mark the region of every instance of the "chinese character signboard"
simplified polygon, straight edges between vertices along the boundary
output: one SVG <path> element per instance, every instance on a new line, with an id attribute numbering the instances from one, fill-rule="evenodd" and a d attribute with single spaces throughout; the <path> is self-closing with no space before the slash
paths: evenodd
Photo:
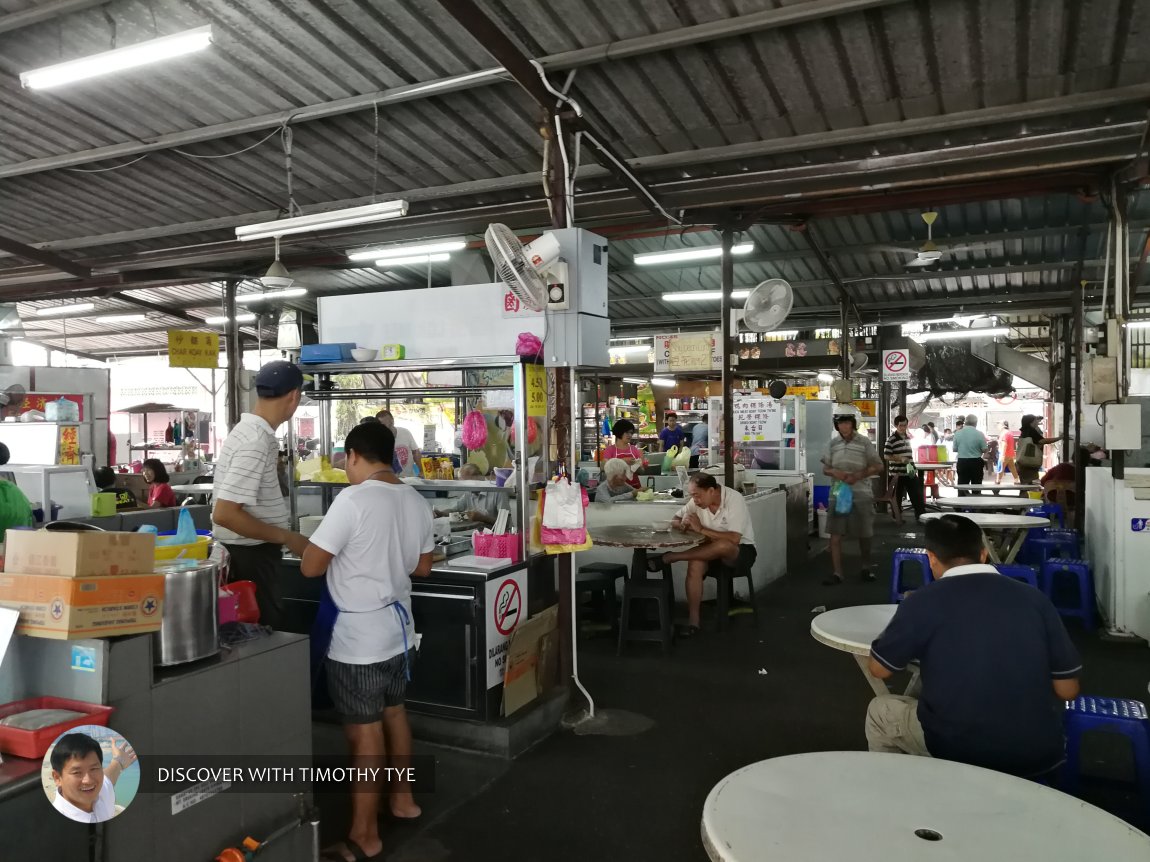
<path id="1" fill-rule="evenodd" d="M 721 344 L 714 333 L 702 332 L 659 336 L 655 337 L 655 373 L 720 370 L 722 366 Z"/>
<path id="2" fill-rule="evenodd" d="M 21 415 L 30 411 L 37 411 L 41 413 L 46 413 L 48 403 L 62 399 L 76 404 L 78 408 L 78 421 L 85 421 L 84 408 L 84 396 L 80 394 L 62 394 L 28 393 L 20 410 Z"/>
<path id="3" fill-rule="evenodd" d="M 78 426 L 72 425 L 62 425 L 59 429 L 57 463 L 61 465 L 80 465 L 80 454 Z"/>
<path id="4" fill-rule="evenodd" d="M 525 369 L 527 404 L 527 415 L 534 417 L 545 417 L 547 413 L 547 372 L 543 366 L 535 365 L 527 365 Z"/>
<path id="5" fill-rule="evenodd" d="M 752 397 L 736 398 L 733 408 L 734 436 L 736 441 L 746 443 L 777 441 L 782 438 L 782 415 L 779 402 L 772 398 Z"/>
<path id="6" fill-rule="evenodd" d="M 509 289 L 505 289 L 502 298 L 502 316 L 506 318 L 529 317 L 537 317 L 541 315 L 543 311 L 535 311 L 525 306 L 519 298 Z"/>
<path id="7" fill-rule="evenodd" d="M 788 385 L 786 395 L 791 396 L 802 396 L 810 400 L 817 400 L 819 395 L 820 390 L 820 386 L 792 386 Z"/>
<path id="8" fill-rule="evenodd" d="M 178 330 L 170 330 L 168 334 L 169 352 L 169 367 L 204 368 L 217 368 L 219 364 L 219 334 Z"/>

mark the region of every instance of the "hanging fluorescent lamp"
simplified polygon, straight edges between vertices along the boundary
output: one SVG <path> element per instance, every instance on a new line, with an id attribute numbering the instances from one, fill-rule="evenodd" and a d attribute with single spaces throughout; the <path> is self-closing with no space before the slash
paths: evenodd
<path id="1" fill-rule="evenodd" d="M 722 254 L 722 246 L 709 246 L 703 247 L 670 251 L 643 253 L 635 255 L 633 260 L 636 265 L 651 265 L 720 258 Z M 754 243 L 748 242 L 732 246 L 731 255 L 745 255 L 754 250 Z"/>
<path id="2" fill-rule="evenodd" d="M 723 293 L 719 290 L 712 291 L 689 291 L 666 293 L 662 294 L 662 300 L 672 302 L 687 302 L 700 301 L 721 300 Z M 749 290 L 733 290 L 731 296 L 732 300 L 746 299 L 750 292 Z"/>
<path id="3" fill-rule="evenodd" d="M 349 251 L 347 255 L 349 260 L 381 260 L 424 255 L 435 255 L 441 253 L 448 253 L 465 249 L 467 244 L 465 239 L 461 237 L 453 238 L 421 243 L 374 247 Z"/>
<path id="4" fill-rule="evenodd" d="M 1150 320 L 1140 320 L 1138 321 L 1130 321 L 1125 324 L 1126 328 L 1131 329 L 1150 329 Z"/>
<path id="5" fill-rule="evenodd" d="M 630 345 L 614 346 L 609 347 L 609 353 L 617 355 L 624 355 L 630 353 L 647 353 L 652 349 L 650 344 L 634 344 Z"/>
<path id="6" fill-rule="evenodd" d="M 663 387 L 672 387 L 676 385 L 676 381 L 672 378 L 668 378 L 652 377 L 650 380 L 651 385 Z"/>
<path id="7" fill-rule="evenodd" d="M 413 265 L 444 262 L 450 260 L 450 254 L 446 253 L 415 255 L 405 257 L 401 257 L 380 259 L 375 261 L 375 266 L 383 268 L 405 265 Z"/>
<path id="8" fill-rule="evenodd" d="M 289 289 L 237 295 L 235 301 L 237 303 L 244 304 L 276 299 L 283 299 L 302 296 L 308 293 L 307 288 L 289 288 Z"/>
<path id="9" fill-rule="evenodd" d="M 257 224 L 242 226 L 235 229 L 236 239 L 242 241 L 271 238 L 286 235 L 319 231 L 376 222 L 401 217 L 407 214 L 408 204 L 406 200 L 393 200 L 368 205 L 312 214 Z"/>
<path id="10" fill-rule="evenodd" d="M 115 323 L 141 321 L 146 320 L 146 315 L 141 313 L 139 314 L 128 314 L 108 315 L 95 317 L 94 321 L 100 323 Z"/>
<path id="11" fill-rule="evenodd" d="M 94 303 L 88 302 L 84 303 L 77 303 L 40 308 L 35 310 L 34 314 L 41 317 L 56 316 L 61 316 L 86 313 L 92 311 L 95 307 Z"/>
<path id="12" fill-rule="evenodd" d="M 21 73 L 20 78 L 23 87 L 33 89 L 43 89 L 133 68 L 181 56 L 207 48 L 213 41 L 210 24 L 197 28 L 46 67 Z"/>
<path id="13" fill-rule="evenodd" d="M 967 338 L 1006 335 L 1010 332 L 1008 327 L 990 327 L 978 329 L 969 329 L 929 332 L 908 336 L 919 342 L 929 341 L 950 340 Z"/>
<path id="14" fill-rule="evenodd" d="M 256 315 L 252 313 L 238 313 L 235 318 L 237 323 L 249 323 L 256 321 Z M 228 322 L 228 317 L 224 316 L 207 317 L 204 322 L 209 325 L 226 325 Z"/>
<path id="15" fill-rule="evenodd" d="M 638 385 L 642 386 L 647 384 L 649 380 L 641 378 L 635 378 L 625 377 L 621 379 L 625 383 L 629 383 Z"/>

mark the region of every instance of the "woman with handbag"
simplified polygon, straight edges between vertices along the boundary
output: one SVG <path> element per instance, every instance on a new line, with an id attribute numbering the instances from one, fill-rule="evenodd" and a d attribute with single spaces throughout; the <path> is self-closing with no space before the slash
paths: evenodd
<path id="1" fill-rule="evenodd" d="M 1043 418 L 1036 415 L 1028 414 L 1023 416 L 1015 453 L 1015 463 L 1021 484 L 1035 484 L 1043 464 L 1044 449 L 1046 445 L 1062 441 L 1062 437 L 1047 438 L 1043 436 L 1040 427 Z"/>

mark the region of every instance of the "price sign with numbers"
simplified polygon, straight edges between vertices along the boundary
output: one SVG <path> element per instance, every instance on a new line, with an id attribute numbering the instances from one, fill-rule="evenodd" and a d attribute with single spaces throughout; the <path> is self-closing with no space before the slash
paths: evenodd
<path id="1" fill-rule="evenodd" d="M 533 365 L 527 365 L 526 370 L 527 415 L 534 417 L 545 417 L 547 413 L 547 372 L 543 366 Z"/>

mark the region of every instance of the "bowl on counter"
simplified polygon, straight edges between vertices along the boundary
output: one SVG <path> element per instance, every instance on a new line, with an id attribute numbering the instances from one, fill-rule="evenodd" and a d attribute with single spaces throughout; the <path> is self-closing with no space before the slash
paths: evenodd
<path id="1" fill-rule="evenodd" d="M 670 530 L 672 525 L 672 519 L 663 519 L 651 522 L 651 527 L 656 531 L 660 531 L 665 532 Z"/>
<path id="2" fill-rule="evenodd" d="M 353 359 L 358 362 L 366 362 L 374 360 L 378 354 L 378 350 L 369 348 L 354 348 L 350 351 Z"/>

